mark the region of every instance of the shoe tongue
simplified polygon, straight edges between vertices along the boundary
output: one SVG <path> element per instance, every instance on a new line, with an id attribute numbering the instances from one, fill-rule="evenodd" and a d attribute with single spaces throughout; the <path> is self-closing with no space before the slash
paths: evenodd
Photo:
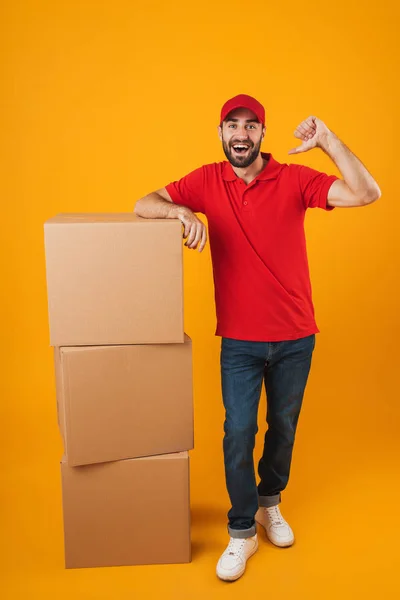
<path id="1" fill-rule="evenodd" d="M 231 545 L 231 549 L 229 552 L 230 555 L 235 555 L 241 548 L 243 544 L 244 540 L 240 538 L 232 538 Z"/>

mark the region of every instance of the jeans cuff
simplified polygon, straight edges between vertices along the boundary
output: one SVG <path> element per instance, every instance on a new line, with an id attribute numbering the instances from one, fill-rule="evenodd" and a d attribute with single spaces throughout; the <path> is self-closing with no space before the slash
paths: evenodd
<path id="1" fill-rule="evenodd" d="M 235 529 L 231 528 L 228 524 L 228 531 L 229 535 L 233 538 L 237 538 L 242 539 L 254 536 L 256 533 L 256 524 L 254 524 L 251 528 L 247 529 Z"/>
<path id="2" fill-rule="evenodd" d="M 270 507 L 278 505 L 281 501 L 281 495 L 279 492 L 279 494 L 271 496 L 259 496 L 259 506 L 262 507 Z"/>

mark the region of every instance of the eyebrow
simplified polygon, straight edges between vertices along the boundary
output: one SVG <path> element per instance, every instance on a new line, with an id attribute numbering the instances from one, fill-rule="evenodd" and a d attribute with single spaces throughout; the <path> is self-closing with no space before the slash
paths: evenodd
<path id="1" fill-rule="evenodd" d="M 260 122 L 256 119 L 247 119 L 246 122 L 249 123 L 258 123 Z M 226 121 L 228 122 L 237 122 L 240 120 L 237 118 L 231 118 Z"/>

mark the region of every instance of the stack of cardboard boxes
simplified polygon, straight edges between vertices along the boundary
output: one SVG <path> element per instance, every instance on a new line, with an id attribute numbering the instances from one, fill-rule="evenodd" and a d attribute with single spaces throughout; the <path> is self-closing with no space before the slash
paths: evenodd
<path id="1" fill-rule="evenodd" d="M 179 221 L 145 219 L 129 214 L 60 214 L 44 223 L 50 338 L 54 353 L 59 426 L 64 446 L 61 470 L 66 568 L 190 562 L 189 450 L 193 448 L 192 350 L 190 338 L 183 331 L 183 298 L 182 229 Z"/>

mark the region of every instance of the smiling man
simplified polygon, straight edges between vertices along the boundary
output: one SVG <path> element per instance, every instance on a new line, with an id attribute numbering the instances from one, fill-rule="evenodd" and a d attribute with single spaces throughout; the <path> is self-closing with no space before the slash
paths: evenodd
<path id="1" fill-rule="evenodd" d="M 305 213 L 310 207 L 331 211 L 336 207 L 359 207 L 368 205 L 380 197 L 380 188 L 361 162 L 320 119 L 310 116 L 297 127 L 294 134 L 302 143 L 288 153 L 293 154 L 319 148 L 330 157 L 343 177 L 329 175 L 302 165 L 280 163 L 270 154 L 260 150 L 266 131 L 264 107 L 253 97 L 242 94 L 227 101 L 222 108 L 218 132 L 227 161 L 207 164 L 139 200 L 135 207 L 136 214 L 148 218 L 179 218 L 184 227 L 185 246 L 203 251 L 207 240 L 206 226 L 193 213 L 202 213 L 207 216 L 213 271 L 217 320 L 216 335 L 221 336 L 221 382 L 225 415 L 223 444 L 226 484 L 231 503 L 227 516 L 229 542 L 217 565 L 217 577 L 230 581 L 238 579 L 245 571 L 246 561 L 258 548 L 256 521 L 265 528 L 269 541 L 280 547 L 290 547 L 294 541 L 293 531 L 280 512 L 281 495 L 288 482 L 296 430 L 315 345 L 315 335 L 319 332 L 314 315 L 304 228 Z M 257 426 L 257 415 L 263 380 L 267 397 L 267 424 L 263 453 L 258 465 L 260 481 L 256 484 L 253 454 Z"/>

